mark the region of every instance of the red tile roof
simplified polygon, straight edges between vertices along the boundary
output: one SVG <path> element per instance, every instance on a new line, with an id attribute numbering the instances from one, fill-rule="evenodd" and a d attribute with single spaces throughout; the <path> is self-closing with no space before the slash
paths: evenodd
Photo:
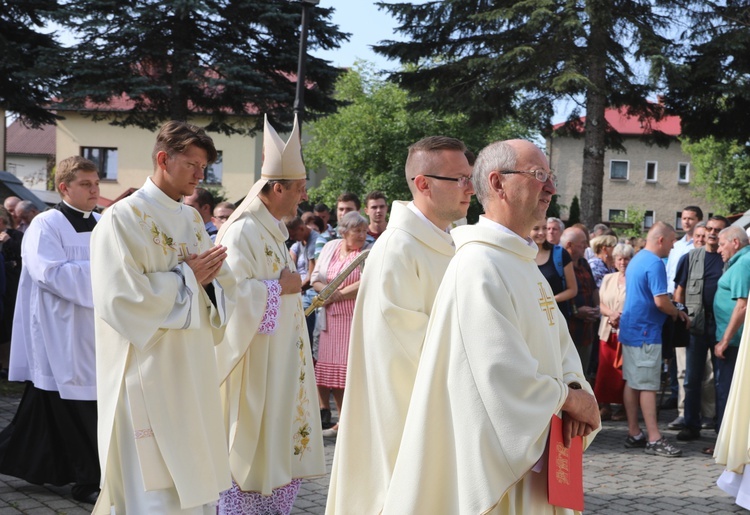
<path id="1" fill-rule="evenodd" d="M 637 116 L 627 116 L 625 108 L 616 109 L 612 108 L 608 108 L 605 112 L 605 118 L 612 128 L 622 135 L 641 135 L 656 131 L 660 131 L 670 136 L 679 136 L 681 133 L 681 119 L 677 116 L 668 115 L 657 121 L 653 121 L 649 124 L 640 121 Z M 564 123 L 560 123 L 553 126 L 553 131 L 558 129 L 564 125 Z M 586 117 L 580 117 L 582 128 Z"/>
<path id="2" fill-rule="evenodd" d="M 56 155 L 56 133 L 54 125 L 45 125 L 36 130 L 25 126 L 19 120 L 15 120 L 7 129 L 6 153 L 11 154 L 38 155 Z"/>

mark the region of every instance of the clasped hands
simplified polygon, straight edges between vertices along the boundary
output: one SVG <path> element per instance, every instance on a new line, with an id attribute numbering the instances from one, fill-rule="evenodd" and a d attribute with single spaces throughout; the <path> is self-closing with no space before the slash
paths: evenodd
<path id="1" fill-rule="evenodd" d="M 563 443 L 567 449 L 570 447 L 572 439 L 578 436 L 587 436 L 600 426 L 600 415 L 598 405 L 594 396 L 583 390 L 575 390 L 569 388 L 568 396 L 563 406 Z"/>

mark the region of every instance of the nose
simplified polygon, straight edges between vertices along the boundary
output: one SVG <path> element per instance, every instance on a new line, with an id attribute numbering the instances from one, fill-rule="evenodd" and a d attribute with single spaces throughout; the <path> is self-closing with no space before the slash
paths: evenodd
<path id="1" fill-rule="evenodd" d="M 306 201 L 308 200 L 308 196 L 307 193 L 306 188 L 304 188 L 301 195 L 301 201 Z"/>

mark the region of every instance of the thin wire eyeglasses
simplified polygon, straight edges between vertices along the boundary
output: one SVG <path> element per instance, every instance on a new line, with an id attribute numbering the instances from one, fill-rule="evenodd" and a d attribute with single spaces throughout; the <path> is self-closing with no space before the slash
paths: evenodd
<path id="1" fill-rule="evenodd" d="M 550 170 L 549 172 L 541 169 L 525 171 L 508 170 L 500 171 L 501 174 L 529 174 L 534 176 L 539 182 L 545 183 L 548 179 L 552 181 L 553 185 L 557 186 L 557 177 L 554 172 L 555 171 Z"/>
<path id="2" fill-rule="evenodd" d="M 439 180 L 449 181 L 456 182 L 459 188 L 466 188 L 471 182 L 471 176 L 462 176 L 457 178 L 440 176 L 427 174 L 420 174 L 422 176 Z M 412 177 L 411 180 L 413 181 L 417 177 Z"/>

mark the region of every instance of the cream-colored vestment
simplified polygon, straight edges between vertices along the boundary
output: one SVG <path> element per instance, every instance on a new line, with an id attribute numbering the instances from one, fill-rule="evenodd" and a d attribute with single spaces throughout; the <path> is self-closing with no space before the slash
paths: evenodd
<path id="1" fill-rule="evenodd" d="M 416 214 L 403 202 L 394 202 L 387 230 L 378 239 L 366 261 L 355 308 L 352 326 L 345 394 L 331 477 L 326 514 L 376 514 L 380 512 L 396 459 L 429 317 L 437 290 L 454 251 L 451 236 Z"/>
<path id="2" fill-rule="evenodd" d="M 386 497 L 383 514 L 565 513 L 547 504 L 545 476 L 531 470 L 543 455 L 552 415 L 559 413 L 568 393 L 567 383 L 577 382 L 591 392 L 563 317 L 559 315 L 552 291 L 533 260 L 537 250 L 517 236 L 481 224 L 452 230 L 457 251 L 445 274 L 431 314 L 397 461 Z"/>

